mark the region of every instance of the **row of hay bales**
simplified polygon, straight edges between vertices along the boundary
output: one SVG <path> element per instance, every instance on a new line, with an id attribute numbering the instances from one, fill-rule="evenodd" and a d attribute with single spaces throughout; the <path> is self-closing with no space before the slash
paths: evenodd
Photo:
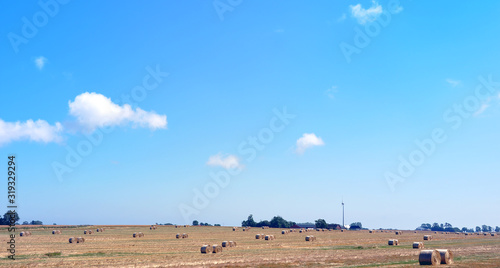
<path id="1" fill-rule="evenodd" d="M 175 228 L 179 228 L 184 227 L 186 228 L 191 226 L 189 225 L 175 225 Z"/>
<path id="2" fill-rule="evenodd" d="M 24 232 L 20 232 L 20 235 L 21 237 L 26 236 L 30 236 L 33 234 L 29 231 L 22 231 Z"/>
<path id="3" fill-rule="evenodd" d="M 234 241 L 223 241 L 221 245 L 216 244 L 212 245 L 203 245 L 200 250 L 202 254 L 213 253 L 217 253 L 222 252 L 223 247 L 227 247 L 225 248 L 232 247 L 236 247 L 236 242 Z"/>
<path id="4" fill-rule="evenodd" d="M 262 229 L 269 229 L 271 227 L 267 226 L 262 226 Z"/>
<path id="5" fill-rule="evenodd" d="M 216 245 L 204 245 L 202 246 L 200 251 L 204 254 L 211 253 L 217 253 L 222 252 L 222 246 L 220 245 L 214 244 Z"/>
<path id="6" fill-rule="evenodd" d="M 251 229 L 251 227 L 246 227 L 242 228 L 243 231 L 247 231 Z"/>
<path id="7" fill-rule="evenodd" d="M 85 241 L 85 239 L 81 237 L 70 237 L 69 239 L 69 243 L 84 243 Z"/>
<path id="8" fill-rule="evenodd" d="M 104 228 L 98 228 L 97 227 L 96 232 L 104 232 Z"/>
<path id="9" fill-rule="evenodd" d="M 181 239 L 179 238 L 185 239 L 183 238 L 188 238 L 188 234 L 185 233 L 181 234 L 177 233 L 179 234 L 176 234 L 176 239 Z"/>
<path id="10" fill-rule="evenodd" d="M 258 239 L 273 240 L 276 238 L 274 237 L 276 236 L 272 235 L 256 234 L 255 238 Z"/>
<path id="11" fill-rule="evenodd" d="M 433 249 L 429 250 L 422 250 L 419 255 L 419 264 L 422 265 L 433 265 L 446 264 L 448 265 L 453 263 L 453 256 L 452 252 L 447 249 Z"/>
<path id="12" fill-rule="evenodd" d="M 84 230 L 84 234 L 91 234 L 94 232 L 91 230 Z"/>
<path id="13" fill-rule="evenodd" d="M 53 235 L 57 234 L 61 234 L 62 232 L 59 230 L 52 230 L 52 234 L 55 234 Z"/>
<path id="14" fill-rule="evenodd" d="M 141 232 L 136 232 L 138 233 L 133 233 L 133 238 L 144 237 L 144 234 Z"/>
<path id="15" fill-rule="evenodd" d="M 157 228 L 157 226 L 155 225 L 151 225 L 150 228 L 150 230 L 156 230 Z"/>
<path id="16" fill-rule="evenodd" d="M 306 236 L 305 239 L 305 241 L 316 241 L 316 237 L 312 236 Z"/>

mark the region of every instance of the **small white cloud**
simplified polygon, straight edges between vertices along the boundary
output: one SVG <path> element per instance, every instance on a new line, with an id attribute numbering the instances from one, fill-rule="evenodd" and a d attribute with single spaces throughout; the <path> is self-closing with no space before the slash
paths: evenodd
<path id="1" fill-rule="evenodd" d="M 323 140 L 319 137 L 318 137 L 313 133 L 304 133 L 301 138 L 299 138 L 296 142 L 296 153 L 301 154 L 305 152 L 305 150 L 311 147 L 316 146 L 323 146 L 324 144 Z"/>
<path id="2" fill-rule="evenodd" d="M 395 6 L 389 11 L 393 14 L 397 14 L 403 11 L 403 7 L 399 5 Z"/>
<path id="3" fill-rule="evenodd" d="M 483 103 L 479 109 L 474 113 L 474 116 L 477 116 L 481 114 L 487 109 L 488 109 L 490 105 L 489 104 L 489 99 L 487 102 Z"/>
<path id="4" fill-rule="evenodd" d="M 334 94 L 338 92 L 337 87 L 338 86 L 332 86 L 331 88 L 326 90 L 325 93 L 330 99 L 334 99 L 335 97 L 335 95 Z"/>
<path id="5" fill-rule="evenodd" d="M 351 15 L 355 18 L 356 18 L 359 24 L 363 25 L 369 22 L 376 20 L 376 19 L 383 11 L 382 6 L 377 3 L 376 1 L 372 1 L 372 5 L 369 9 L 365 9 L 360 5 L 362 4 L 358 4 L 354 6 L 350 5 Z"/>
<path id="6" fill-rule="evenodd" d="M 35 64 L 38 69 L 41 70 L 43 69 L 45 64 L 46 64 L 47 60 L 48 59 L 42 56 L 39 57 L 35 59 Z"/>
<path id="7" fill-rule="evenodd" d="M 341 22 L 345 20 L 346 18 L 347 17 L 345 13 L 343 13 L 337 20 L 337 22 Z"/>
<path id="8" fill-rule="evenodd" d="M 453 87 L 455 87 L 461 84 L 461 81 L 460 80 L 456 80 L 448 78 L 447 80 L 446 78 L 446 82 L 450 84 Z"/>
<path id="9" fill-rule="evenodd" d="M 76 117 L 79 124 L 88 131 L 92 132 L 94 130 L 99 127 L 122 125 L 129 123 L 133 123 L 133 126 L 148 127 L 153 130 L 160 128 L 166 128 L 167 124 L 167 120 L 166 115 L 160 115 L 153 112 L 148 112 L 136 107 L 134 111 L 128 103 L 121 106 L 114 103 L 108 98 L 101 94 L 95 93 L 94 92 L 90 93 L 86 92 L 77 96 L 73 102 L 69 101 L 70 114 Z"/>
<path id="10" fill-rule="evenodd" d="M 47 121 L 41 120 L 34 121 L 30 119 L 25 122 L 6 122 L 0 119 L 0 146 L 17 140 L 29 140 L 37 142 L 42 142 L 46 143 L 53 142 L 62 142 L 62 136 L 60 135 L 63 129 L 62 125 L 58 122 L 54 125 L 50 125 Z"/>
<path id="11" fill-rule="evenodd" d="M 226 169 L 232 169 L 236 168 L 241 167 L 238 157 L 237 157 L 233 155 L 227 155 L 225 156 L 220 153 L 218 153 L 218 154 L 210 156 L 206 164 L 212 166 L 220 166 Z"/>

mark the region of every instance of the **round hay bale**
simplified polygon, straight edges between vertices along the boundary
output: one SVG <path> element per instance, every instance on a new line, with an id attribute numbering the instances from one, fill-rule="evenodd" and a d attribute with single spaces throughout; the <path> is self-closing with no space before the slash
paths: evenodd
<path id="1" fill-rule="evenodd" d="M 85 241 L 85 239 L 81 237 L 77 237 L 79 238 L 76 238 L 76 243 L 84 243 Z"/>
<path id="2" fill-rule="evenodd" d="M 212 253 L 217 253 L 222 252 L 222 246 L 215 244 L 217 245 L 213 245 L 212 248 Z"/>
<path id="3" fill-rule="evenodd" d="M 265 240 L 271 240 L 271 236 L 270 235 L 266 235 L 265 238 Z"/>
<path id="4" fill-rule="evenodd" d="M 177 239 L 181 238 L 181 234 L 176 234 L 176 239 Z"/>
<path id="5" fill-rule="evenodd" d="M 369 233 L 373 233 L 373 231 L 371 230 L 369 230 Z"/>
<path id="6" fill-rule="evenodd" d="M 303 231 L 304 230 L 299 230 L 299 233 L 302 233 Z"/>
<path id="7" fill-rule="evenodd" d="M 201 253 L 205 254 L 207 253 L 211 253 L 212 251 L 212 246 L 210 245 L 203 245 L 201 248 Z"/>
<path id="8" fill-rule="evenodd" d="M 316 239 L 316 237 L 312 236 L 306 236 L 305 239 L 305 241 L 315 241 Z"/>
<path id="9" fill-rule="evenodd" d="M 391 239 L 388 241 L 388 245 L 394 246 L 399 244 L 397 239 Z"/>
<path id="10" fill-rule="evenodd" d="M 133 233 L 133 238 L 136 238 L 137 237 L 137 233 Z"/>
<path id="11" fill-rule="evenodd" d="M 84 234 L 87 234 L 87 230 L 84 230 Z"/>
<path id="12" fill-rule="evenodd" d="M 21 236 L 26 236 L 25 232 L 20 232 L 20 236 L 23 237 Z"/>
<path id="13" fill-rule="evenodd" d="M 255 238 L 258 239 L 260 239 L 260 237 L 261 239 L 260 234 L 256 234 Z"/>
<path id="14" fill-rule="evenodd" d="M 453 262 L 453 255 L 451 251 L 447 249 L 437 249 L 438 253 L 439 252 L 441 259 L 441 264 L 452 264 Z"/>
<path id="15" fill-rule="evenodd" d="M 188 234 L 184 233 L 183 232 L 182 238 L 188 238 Z"/>
<path id="16" fill-rule="evenodd" d="M 229 246 L 231 247 L 235 247 L 236 246 L 236 242 L 234 241 L 229 241 Z"/>
<path id="17" fill-rule="evenodd" d="M 139 234 L 139 237 L 144 237 L 144 234 L 141 232 L 137 233 Z"/>
<path id="18" fill-rule="evenodd" d="M 229 245 L 228 241 L 223 241 L 222 243 L 222 247 L 228 247 Z"/>
<path id="19" fill-rule="evenodd" d="M 396 235 L 400 235 L 401 233 L 398 231 L 395 232 Z"/>
<path id="20" fill-rule="evenodd" d="M 56 231 L 54 230 L 53 229 L 52 234 L 56 234 Z"/>
<path id="21" fill-rule="evenodd" d="M 423 239 L 426 240 L 432 240 L 432 235 L 424 235 Z"/>
<path id="22" fill-rule="evenodd" d="M 424 244 L 421 242 L 413 242 L 413 249 L 422 249 L 424 248 Z"/>
<path id="23" fill-rule="evenodd" d="M 282 234 L 286 234 L 286 231 L 284 230 L 282 230 Z"/>
<path id="24" fill-rule="evenodd" d="M 439 265 L 441 262 L 441 256 L 439 252 L 435 249 L 433 250 L 422 250 L 419 255 L 419 264 L 422 265 Z"/>
<path id="25" fill-rule="evenodd" d="M 495 233 L 491 233 L 491 236 L 495 236 Z"/>
<path id="26" fill-rule="evenodd" d="M 74 237 L 70 237 L 69 239 L 69 243 L 73 243 L 76 242 Z"/>

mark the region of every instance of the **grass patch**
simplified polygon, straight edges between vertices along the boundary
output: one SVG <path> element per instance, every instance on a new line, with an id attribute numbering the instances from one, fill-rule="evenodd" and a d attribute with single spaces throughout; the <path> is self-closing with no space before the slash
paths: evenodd
<path id="1" fill-rule="evenodd" d="M 44 255 L 48 257 L 56 257 L 61 256 L 62 252 L 51 252 L 49 253 L 45 253 Z"/>

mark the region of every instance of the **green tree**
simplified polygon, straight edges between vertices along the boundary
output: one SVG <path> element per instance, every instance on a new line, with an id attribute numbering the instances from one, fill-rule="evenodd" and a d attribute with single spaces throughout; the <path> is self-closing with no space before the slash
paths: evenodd
<path id="1" fill-rule="evenodd" d="M 491 232 L 492 228 L 491 226 L 483 225 L 482 226 L 482 231 L 485 232 Z"/>
<path id="2" fill-rule="evenodd" d="M 275 228 L 289 228 L 291 227 L 290 223 L 292 223 L 285 220 L 280 216 L 276 216 L 272 218 L 270 222 L 270 227 Z"/>
<path id="3" fill-rule="evenodd" d="M 10 225 L 11 221 L 11 215 L 13 215 L 12 218 L 13 218 L 15 223 L 18 224 L 19 218 L 20 220 L 18 213 L 16 212 L 12 213 L 11 209 L 4 214 L 2 218 L 0 218 L 0 225 Z"/>
<path id="4" fill-rule="evenodd" d="M 481 232 L 481 227 L 477 226 L 475 228 L 476 233 L 477 232 Z"/>
<path id="5" fill-rule="evenodd" d="M 422 223 L 420 227 L 424 229 L 431 229 L 432 228 L 431 224 L 427 223 Z"/>
<path id="6" fill-rule="evenodd" d="M 360 222 L 355 222 L 350 224 L 350 228 L 351 230 L 362 229 L 362 223 Z"/>
<path id="7" fill-rule="evenodd" d="M 194 226 L 198 226 L 199 224 L 200 223 L 196 220 L 194 220 L 192 224 Z"/>
<path id="8" fill-rule="evenodd" d="M 33 220 L 31 223 L 31 225 L 43 225 L 43 222 L 38 220 Z"/>
<path id="9" fill-rule="evenodd" d="M 496 232 L 500 232 L 500 227 L 498 226 L 496 226 L 495 231 Z"/>
<path id="10" fill-rule="evenodd" d="M 251 214 L 249 215 L 247 220 L 242 222 L 242 227 L 256 227 L 256 223 L 253 218 L 253 215 Z"/>
<path id="11" fill-rule="evenodd" d="M 317 219 L 315 222 L 315 227 L 318 228 L 325 229 L 323 228 L 328 228 L 328 224 L 327 223 L 324 219 Z"/>

